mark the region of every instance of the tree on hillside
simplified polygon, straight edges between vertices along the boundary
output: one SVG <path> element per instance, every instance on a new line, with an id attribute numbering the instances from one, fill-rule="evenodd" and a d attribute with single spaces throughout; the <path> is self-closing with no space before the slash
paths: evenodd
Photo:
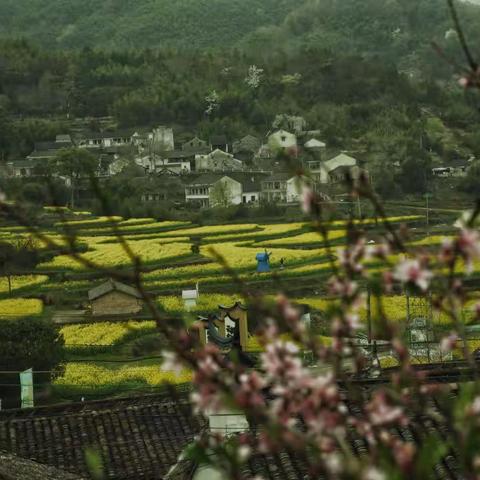
<path id="1" fill-rule="evenodd" d="M 2 385 L 2 400 L 7 407 L 19 407 L 20 391 L 19 376 L 6 373 L 8 371 L 22 371 L 30 368 L 34 369 L 34 387 L 41 386 L 48 383 L 62 372 L 62 364 L 64 357 L 64 339 L 58 328 L 48 319 L 37 317 L 15 319 L 17 318 L 2 319 L 2 327 L 0 331 L 0 369 L 4 373 L 0 373 L 0 381 Z"/>
<path id="2" fill-rule="evenodd" d="M 210 191 L 210 197 L 211 205 L 213 206 L 220 207 L 218 206 L 225 207 L 231 205 L 232 201 L 232 193 L 230 188 L 227 182 L 223 181 L 218 181 Z"/>
<path id="3" fill-rule="evenodd" d="M 54 171 L 60 175 L 67 177 L 69 179 L 71 191 L 70 208 L 75 208 L 76 189 L 78 188 L 78 182 L 80 178 L 85 177 L 93 178 L 99 165 L 98 158 L 87 150 L 76 148 L 71 149 L 64 149 L 60 151 L 54 160 L 53 167 Z"/>
<path id="4" fill-rule="evenodd" d="M 63 337 L 53 323 L 49 320 L 34 317 L 29 318 L 10 320 L 2 320 L 2 328 L 0 332 L 0 368 L 3 370 L 20 370 L 33 367 L 38 370 L 49 370 L 54 368 L 60 363 L 63 358 L 63 351 L 64 341 Z"/>
<path id="5" fill-rule="evenodd" d="M 35 241 L 31 237 L 25 238 L 19 238 L 15 243 L 1 242 L 0 245 L 0 269 L 1 275 L 7 278 L 8 284 L 9 294 L 11 297 L 12 291 L 11 279 L 14 275 L 33 270 L 39 261 L 39 255 L 38 248 Z"/>

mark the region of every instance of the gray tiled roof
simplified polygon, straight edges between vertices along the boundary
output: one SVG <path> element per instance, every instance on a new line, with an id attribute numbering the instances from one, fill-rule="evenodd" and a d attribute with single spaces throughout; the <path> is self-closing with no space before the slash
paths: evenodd
<path id="1" fill-rule="evenodd" d="M 162 479 L 173 465 L 177 463 L 179 456 L 204 426 L 204 420 L 194 415 L 184 393 L 177 393 L 89 402 L 58 406 L 0 412 L 0 449 L 19 458 L 29 459 L 86 478 L 91 478 L 85 459 L 85 448 L 95 448 L 103 460 L 104 474 L 101 478 L 121 480 L 143 480 Z M 35 480 L 73 480 L 77 477 L 66 474 L 62 476 L 34 476 L 12 477 L 16 480 L 26 480 L 31 478 Z"/>
<path id="2" fill-rule="evenodd" d="M 89 300 L 92 301 L 101 297 L 111 292 L 116 291 L 126 294 L 133 297 L 141 299 L 142 297 L 139 291 L 132 287 L 114 280 L 110 279 L 104 283 L 90 290 L 88 293 Z"/>
<path id="3" fill-rule="evenodd" d="M 264 182 L 281 181 L 286 181 L 291 179 L 294 175 L 289 173 L 285 173 L 279 172 L 280 173 L 275 173 L 271 175 L 263 180 Z"/>
<path id="4" fill-rule="evenodd" d="M 0 452 L 0 478 L 7 480 L 86 480 L 86 476 L 81 477 L 56 468 L 41 464 L 28 459 L 21 458 L 11 454 L 3 452 Z"/>

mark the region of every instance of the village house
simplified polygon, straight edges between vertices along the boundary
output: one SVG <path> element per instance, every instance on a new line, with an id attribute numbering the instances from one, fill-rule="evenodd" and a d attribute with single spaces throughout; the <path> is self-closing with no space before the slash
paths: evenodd
<path id="1" fill-rule="evenodd" d="M 304 145 L 305 150 L 306 150 L 313 153 L 322 155 L 324 152 L 326 148 L 326 144 L 323 142 L 315 138 L 310 138 Z"/>
<path id="2" fill-rule="evenodd" d="M 93 316 L 100 316 L 137 314 L 142 310 L 143 306 L 142 296 L 138 290 L 132 287 L 111 279 L 87 292 L 90 303 Z"/>
<path id="3" fill-rule="evenodd" d="M 313 177 L 317 183 L 322 184 L 334 183 L 338 181 L 342 181 L 345 177 L 345 170 L 352 169 L 352 173 L 354 171 L 358 172 L 358 168 L 353 167 L 358 167 L 358 163 L 356 159 L 345 154 L 346 153 L 342 153 L 327 161 L 318 160 L 309 162 L 309 168 Z"/>
<path id="4" fill-rule="evenodd" d="M 116 131 L 114 132 L 86 133 L 78 142 L 78 146 L 81 148 L 99 148 L 122 147 L 128 146 L 133 144 L 133 132 L 129 131 Z"/>
<path id="5" fill-rule="evenodd" d="M 150 144 L 150 150 L 155 153 L 164 152 L 175 151 L 174 133 L 172 128 L 164 126 L 160 126 L 155 128 L 149 136 Z"/>
<path id="6" fill-rule="evenodd" d="M 467 172 L 469 164 L 472 160 L 455 159 L 439 167 L 433 168 L 432 171 L 433 176 L 442 178 L 453 177 L 463 177 L 467 176 Z"/>
<path id="7" fill-rule="evenodd" d="M 299 202 L 301 196 L 299 186 L 299 181 L 298 177 L 288 173 L 274 173 L 262 181 L 261 188 L 261 196 L 263 200 L 269 203 L 294 203 Z"/>
<path id="8" fill-rule="evenodd" d="M 198 177 L 187 184 L 185 188 L 185 198 L 187 203 L 192 203 L 202 207 L 213 207 L 221 204 L 228 205 L 237 205 L 242 203 L 242 187 L 241 183 L 235 180 L 226 174 L 211 173 L 207 173 Z"/>
<path id="9" fill-rule="evenodd" d="M 276 152 L 283 151 L 285 152 L 294 150 L 297 146 L 297 139 L 296 135 L 285 130 L 279 130 L 271 134 L 268 138 L 268 144 L 271 151 Z"/>
<path id="10" fill-rule="evenodd" d="M 36 142 L 34 145 L 34 150 L 26 157 L 27 161 L 48 161 L 54 159 L 58 154 L 61 149 L 72 148 L 74 145 L 71 138 L 69 134 L 63 134 L 61 135 L 57 135 L 55 141 L 48 141 Z"/>
<path id="11" fill-rule="evenodd" d="M 15 160 L 7 163 L 4 175 L 8 177 L 30 177 L 34 176 L 36 172 L 37 162 L 30 160 Z"/>
<path id="12" fill-rule="evenodd" d="M 243 161 L 251 161 L 256 153 L 257 153 L 261 145 L 261 141 L 256 137 L 252 135 L 247 135 L 233 143 L 233 154 L 239 159 Z"/>
<path id="13" fill-rule="evenodd" d="M 240 171 L 244 169 L 243 162 L 237 159 L 231 154 L 219 149 L 217 149 L 210 153 L 205 155 L 195 155 L 195 170 L 198 172 L 210 172 L 233 171 Z"/>
<path id="14" fill-rule="evenodd" d="M 226 136 L 224 135 L 215 135 L 210 138 L 209 143 L 210 149 L 211 151 L 220 150 L 229 153 L 229 144 Z"/>
<path id="15" fill-rule="evenodd" d="M 186 142 L 181 145 L 181 149 L 184 151 L 192 152 L 197 153 L 206 153 L 210 151 L 209 144 L 208 146 L 207 142 L 197 137 L 194 137 L 194 138 Z"/>
<path id="16" fill-rule="evenodd" d="M 188 173 L 192 170 L 192 166 L 195 162 L 195 157 L 192 152 L 175 150 L 173 151 L 162 152 L 157 154 L 153 153 L 135 159 L 135 163 L 143 168 L 146 173 L 170 173 L 176 175 L 184 174 Z"/>
<path id="17" fill-rule="evenodd" d="M 259 202 L 261 194 L 261 181 L 269 175 L 263 172 L 229 172 L 227 173 L 207 173 L 199 176 L 188 183 L 185 187 L 185 198 L 187 203 L 195 203 L 200 206 L 205 207 L 212 207 L 220 204 L 227 205 L 251 204 Z"/>
<path id="18" fill-rule="evenodd" d="M 73 142 L 71 135 L 67 134 L 60 134 L 56 136 L 55 143 L 63 148 L 70 148 L 74 145 Z"/>

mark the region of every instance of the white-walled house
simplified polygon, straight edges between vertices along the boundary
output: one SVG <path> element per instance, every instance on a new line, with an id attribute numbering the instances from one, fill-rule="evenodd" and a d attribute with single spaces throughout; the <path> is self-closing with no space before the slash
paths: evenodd
<path id="1" fill-rule="evenodd" d="M 242 186 L 240 182 L 227 175 L 217 174 L 209 174 L 207 173 L 190 182 L 185 188 L 185 197 L 187 203 L 196 203 L 203 207 L 213 207 L 221 204 L 238 205 L 242 203 Z"/>
<path id="2" fill-rule="evenodd" d="M 175 174 L 183 174 L 191 172 L 191 167 L 194 157 L 190 152 L 178 151 L 165 152 L 156 154 L 155 153 L 136 158 L 135 163 L 143 168 L 150 173 L 157 173 L 165 171 Z"/>
<path id="3" fill-rule="evenodd" d="M 298 203 L 301 199 L 301 193 L 300 189 L 299 178 L 288 173 L 276 173 L 266 178 L 262 182 L 262 197 L 264 201 L 271 203 Z"/>
<path id="4" fill-rule="evenodd" d="M 197 153 L 202 153 L 209 152 L 210 150 L 209 146 L 206 141 L 203 140 L 198 137 L 194 137 L 194 138 L 182 144 L 181 147 L 182 150 Z"/>
<path id="5" fill-rule="evenodd" d="M 338 175 L 340 170 L 344 172 L 347 169 L 357 167 L 358 161 L 354 158 L 349 156 L 344 153 L 342 153 L 327 161 L 313 161 L 309 162 L 309 166 L 312 176 L 318 184 L 325 184 L 334 182 L 338 180 Z"/>
<path id="6" fill-rule="evenodd" d="M 311 138 L 311 139 L 307 141 L 304 145 L 305 149 L 312 152 L 322 152 L 326 149 L 326 144 L 323 142 L 315 138 Z"/>
<path id="7" fill-rule="evenodd" d="M 199 172 L 210 172 L 233 171 L 239 171 L 243 170 L 243 162 L 237 159 L 231 154 L 218 149 L 208 154 L 203 154 L 195 155 L 195 170 Z"/>
<path id="8" fill-rule="evenodd" d="M 185 187 L 185 197 L 187 203 L 196 203 L 204 207 L 211 207 L 220 204 L 228 204 L 232 205 L 247 204 L 254 204 L 260 202 L 261 194 L 262 180 L 269 176 L 263 172 L 228 172 L 226 173 L 206 173 L 189 182 Z"/>
<path id="9" fill-rule="evenodd" d="M 296 135 L 287 131 L 283 130 L 279 130 L 271 134 L 268 138 L 268 144 L 271 150 L 276 152 L 284 150 L 283 151 L 296 148 L 297 146 L 297 139 Z"/>
<path id="10" fill-rule="evenodd" d="M 175 149 L 174 138 L 174 133 L 172 128 L 164 126 L 160 126 L 155 128 L 149 136 L 151 143 L 153 151 L 172 151 Z"/>
<path id="11" fill-rule="evenodd" d="M 78 142 L 78 146 L 84 148 L 101 148 L 122 147 L 130 145 L 133 143 L 132 132 L 126 132 L 119 131 L 115 132 L 110 132 L 94 133 L 86 134 L 85 137 Z"/>

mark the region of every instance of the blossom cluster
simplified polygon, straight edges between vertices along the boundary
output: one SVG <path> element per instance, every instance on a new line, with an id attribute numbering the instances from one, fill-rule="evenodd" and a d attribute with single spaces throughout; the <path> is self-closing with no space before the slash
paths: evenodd
<path id="1" fill-rule="evenodd" d="M 425 445 L 410 436 L 393 433 L 407 431 L 420 418 L 431 418 L 429 406 L 433 394 L 440 398 L 445 392 L 439 386 L 426 383 L 427 373 L 413 366 L 410 348 L 397 325 L 391 324 L 381 308 L 381 296 L 400 289 L 416 296 L 431 299 L 433 307 L 450 317 L 454 328 L 437 340 L 439 353 L 453 353 L 466 343 L 456 327 L 466 300 L 464 281 L 480 258 L 480 237 L 477 230 L 463 224 L 455 236 L 442 243 L 438 249 L 411 246 L 404 240 L 410 238 L 403 228 L 394 230 L 380 214 L 380 221 L 385 223 L 386 232 L 371 242 L 359 222 L 350 222 L 347 230 L 348 244 L 340 249 L 329 248 L 328 233 L 321 225 L 321 202 L 315 192 L 304 187 L 303 209 L 313 215 L 319 235 L 324 235 L 327 253 L 331 259 L 331 276 L 324 284 L 328 296 L 335 301 L 325 314 L 330 333 L 330 341 L 327 345 L 303 323 L 300 309 L 284 295 L 278 295 L 273 306 L 256 297 L 259 328 L 255 333 L 263 348 L 254 369 L 242 363 L 236 355 L 230 355 L 212 344 L 194 349 L 194 391 L 192 399 L 198 411 L 207 416 L 213 412 L 234 409 L 244 412 L 250 423 L 250 430 L 230 438 L 221 439 L 221 434 L 215 432 L 215 454 L 232 462 L 244 460 L 255 453 L 264 454 L 294 452 L 306 466 L 310 478 L 356 478 L 375 480 L 416 477 L 440 460 L 433 455 L 429 460 L 425 451 L 434 441 L 438 452 L 446 451 L 441 438 L 424 438 Z M 389 355 L 395 358 L 398 366 L 391 371 L 383 371 L 381 386 L 367 389 L 361 379 L 373 380 L 372 366 L 380 367 L 376 352 L 370 348 L 377 343 L 375 329 L 369 332 L 368 345 L 359 343 L 357 336 L 364 327 L 360 318 L 366 301 L 365 284 L 379 300 L 379 320 L 387 329 L 382 339 Z M 480 437 L 480 391 L 474 387 L 457 418 L 448 425 L 449 433 L 461 444 Z M 480 461 L 471 458 L 462 460 L 465 471 L 479 473 Z M 365 446 L 364 458 L 359 458 L 353 446 L 357 442 Z M 238 455 L 231 456 L 226 446 L 235 441 Z M 309 365 L 303 360 L 306 352 L 315 360 Z M 180 361 L 177 355 L 170 363 L 171 368 Z M 379 268 L 367 268 L 373 263 Z"/>

